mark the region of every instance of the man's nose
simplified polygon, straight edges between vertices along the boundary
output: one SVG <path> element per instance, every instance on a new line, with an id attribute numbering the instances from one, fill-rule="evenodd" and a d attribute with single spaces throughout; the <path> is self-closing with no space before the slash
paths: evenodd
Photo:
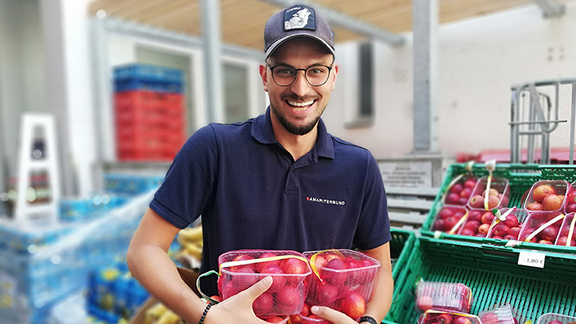
<path id="1" fill-rule="evenodd" d="M 305 75 L 305 71 L 297 71 L 295 80 L 291 86 L 291 88 L 292 92 L 296 94 L 296 95 L 303 96 L 307 94 L 309 90 L 310 86 L 310 85 L 307 80 Z"/>

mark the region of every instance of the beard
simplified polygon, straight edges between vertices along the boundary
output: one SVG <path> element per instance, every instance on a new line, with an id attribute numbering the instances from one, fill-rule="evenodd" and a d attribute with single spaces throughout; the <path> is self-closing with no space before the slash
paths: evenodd
<path id="1" fill-rule="evenodd" d="M 282 113 L 281 111 L 271 104 L 271 110 L 277 118 L 281 125 L 290 133 L 294 135 L 303 135 L 307 134 L 314 129 L 318 122 L 324 109 L 322 109 L 318 115 L 308 124 L 302 126 L 298 126 L 288 121 L 286 117 Z"/>

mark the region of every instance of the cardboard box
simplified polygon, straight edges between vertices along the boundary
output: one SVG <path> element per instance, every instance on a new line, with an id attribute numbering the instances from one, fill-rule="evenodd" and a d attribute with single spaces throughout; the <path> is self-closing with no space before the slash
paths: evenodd
<path id="1" fill-rule="evenodd" d="M 135 315 L 130 322 L 130 324 L 145 324 L 145 319 L 146 311 L 157 303 L 158 301 L 155 297 L 150 297 L 139 309 Z M 198 291 L 196 287 L 196 281 L 200 274 L 196 271 L 191 270 L 178 267 L 178 271 L 181 277 L 186 284 L 198 295 Z"/>

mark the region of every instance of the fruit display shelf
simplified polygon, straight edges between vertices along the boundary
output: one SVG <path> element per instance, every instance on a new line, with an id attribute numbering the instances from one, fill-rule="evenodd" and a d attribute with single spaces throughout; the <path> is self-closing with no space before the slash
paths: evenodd
<path id="1" fill-rule="evenodd" d="M 496 304 L 508 303 L 516 310 L 518 319 L 522 323 L 530 319 L 534 322 L 541 316 L 547 313 L 553 313 L 571 316 L 576 316 L 576 274 L 573 270 L 576 266 L 576 254 L 546 253 L 544 268 L 530 267 L 518 264 L 521 253 L 527 251 L 511 250 L 503 246 L 481 245 L 467 242 L 449 241 L 420 236 L 416 241 L 410 257 L 400 276 L 401 283 L 389 313 L 384 323 L 416 323 L 420 314 L 416 309 L 415 291 L 416 283 L 421 279 L 427 281 L 461 283 L 471 288 L 473 297 L 470 313 L 477 316 L 481 311 L 491 308 Z"/>
<path id="2" fill-rule="evenodd" d="M 543 180 L 563 180 L 573 184 L 576 180 L 576 166 L 572 165 L 547 165 L 525 164 L 498 164 L 492 173 L 493 177 L 500 177 L 508 180 L 510 193 L 508 207 L 522 208 L 533 184 Z M 465 168 L 465 164 L 451 164 L 448 169 L 440 189 L 426 220 L 420 230 L 421 235 L 427 237 L 434 237 L 449 241 L 460 241 L 472 243 L 480 245 L 489 244 L 500 246 L 505 246 L 511 243 L 507 240 L 445 233 L 446 232 L 438 232 L 433 230 L 435 220 L 438 213 L 443 208 L 443 201 L 444 193 L 448 191 L 450 185 L 454 178 L 461 174 L 470 174 Z M 513 248 L 558 252 L 559 253 L 576 253 L 576 247 L 570 247 L 532 243 L 520 242 L 516 242 Z M 474 164 L 471 170 L 471 174 L 478 178 L 487 176 L 489 172 L 484 164 Z"/>

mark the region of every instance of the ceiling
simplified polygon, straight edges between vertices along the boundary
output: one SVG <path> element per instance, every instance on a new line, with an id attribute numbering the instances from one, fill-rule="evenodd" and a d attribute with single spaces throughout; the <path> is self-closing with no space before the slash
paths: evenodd
<path id="1" fill-rule="evenodd" d="M 94 15 L 98 10 L 102 9 L 106 11 L 108 17 L 113 17 L 195 36 L 201 36 L 202 22 L 200 16 L 202 0 L 95 0 L 90 5 L 89 14 Z M 223 42 L 260 50 L 263 49 L 263 31 L 265 23 L 268 17 L 282 8 L 262 0 L 220 0 L 221 6 L 221 29 Z M 412 30 L 412 0 L 313 0 L 313 2 L 326 8 L 345 14 L 393 33 L 402 33 Z M 439 23 L 443 24 L 478 17 L 524 6 L 535 6 L 535 0 L 439 0 Z M 357 39 L 363 37 L 350 31 L 337 27 L 333 26 L 336 43 Z M 566 2 L 569 0 L 555 0 L 559 2 Z"/>

